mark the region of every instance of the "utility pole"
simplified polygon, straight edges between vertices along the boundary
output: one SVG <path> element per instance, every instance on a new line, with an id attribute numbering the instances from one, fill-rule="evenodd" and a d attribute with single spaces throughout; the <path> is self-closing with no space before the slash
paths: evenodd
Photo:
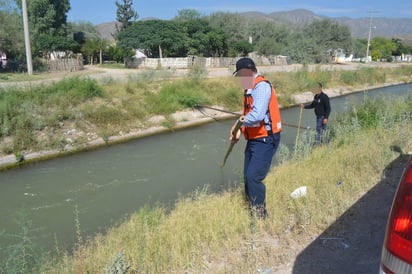
<path id="1" fill-rule="evenodd" d="M 366 54 L 365 63 L 367 63 L 368 62 L 369 52 L 371 36 L 372 23 L 373 13 L 377 13 L 374 11 L 370 11 L 369 14 L 370 12 L 369 28 L 368 38 L 367 45 Z"/>
<path id="2" fill-rule="evenodd" d="M 27 64 L 28 74 L 31 75 L 33 74 L 32 59 L 31 51 L 30 38 L 29 32 L 28 21 L 27 7 L 26 0 L 22 0 L 22 8 L 23 18 L 24 32 L 25 44 L 26 54 Z"/>

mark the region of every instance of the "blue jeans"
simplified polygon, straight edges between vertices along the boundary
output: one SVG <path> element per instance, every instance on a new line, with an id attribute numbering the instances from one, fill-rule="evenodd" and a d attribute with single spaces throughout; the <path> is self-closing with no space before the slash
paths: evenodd
<path id="1" fill-rule="evenodd" d="M 251 208 L 258 210 L 259 217 L 266 217 L 265 196 L 266 198 L 266 188 L 263 182 L 271 166 L 272 160 L 280 142 L 280 132 L 266 137 L 252 140 L 248 140 L 245 150 L 244 171 L 245 192 L 250 204 Z"/>
<path id="2" fill-rule="evenodd" d="M 317 133 L 315 139 L 315 143 L 320 143 L 324 141 L 323 139 L 327 128 L 327 125 L 323 124 L 324 116 L 320 116 L 316 118 L 316 131 Z"/>

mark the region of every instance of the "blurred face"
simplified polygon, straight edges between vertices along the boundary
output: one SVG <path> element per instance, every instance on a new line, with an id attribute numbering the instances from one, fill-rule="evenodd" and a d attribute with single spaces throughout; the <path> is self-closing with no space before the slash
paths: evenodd
<path id="1" fill-rule="evenodd" d="M 238 71 L 236 75 L 237 78 L 240 79 L 240 84 L 242 88 L 243 89 L 248 89 L 252 88 L 254 81 L 254 73 L 252 70 L 248 69 L 242 69 Z"/>
<path id="2" fill-rule="evenodd" d="M 320 94 L 322 90 L 322 88 L 320 87 L 316 87 L 312 89 L 312 93 L 315 94 Z"/>

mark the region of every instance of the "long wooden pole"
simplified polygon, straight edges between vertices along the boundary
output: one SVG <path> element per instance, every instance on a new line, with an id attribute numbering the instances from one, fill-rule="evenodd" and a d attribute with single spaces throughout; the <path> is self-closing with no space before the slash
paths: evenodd
<path id="1" fill-rule="evenodd" d="M 301 127 L 301 123 L 302 115 L 303 108 L 301 106 L 300 110 L 299 119 L 297 129 L 297 133 L 295 143 L 295 150 L 296 152 L 297 142 L 298 144 L 299 132 Z"/>
<path id="2" fill-rule="evenodd" d="M 234 115 L 235 116 L 241 116 L 241 114 L 239 113 L 228 111 L 222 109 L 206 106 L 196 106 L 197 109 L 201 108 L 205 108 L 218 111 L 225 113 Z M 282 125 L 288 126 L 291 127 L 298 128 L 298 126 L 292 124 L 286 123 L 282 121 Z M 307 130 L 313 129 L 309 127 L 304 127 L 299 125 L 299 127 L 299 128 Z"/>
<path id="3" fill-rule="evenodd" d="M 244 116 L 241 116 L 236 122 L 234 129 L 232 133 L 233 138 L 236 138 L 236 135 L 238 131 L 241 127 L 244 121 Z M 236 143 L 231 143 L 226 153 L 222 164 L 221 165 L 222 169 L 225 164 L 227 159 L 231 152 L 235 144 Z"/>

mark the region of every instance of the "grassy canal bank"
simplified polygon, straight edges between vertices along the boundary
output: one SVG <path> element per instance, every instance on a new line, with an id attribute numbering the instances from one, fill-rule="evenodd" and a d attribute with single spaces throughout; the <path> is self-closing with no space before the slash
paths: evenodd
<path id="1" fill-rule="evenodd" d="M 193 104 L 218 106 L 230 111 L 239 110 L 242 95 L 239 91 L 238 84 L 232 77 L 207 78 L 207 71 L 193 67 L 184 78 L 176 78 L 168 71 L 147 71 L 138 75 L 130 76 L 124 81 L 119 81 L 110 77 L 104 78 L 99 82 L 87 76 L 76 75 L 51 83 L 26 87 L 19 85 L 5 87 L 0 94 L 0 169 L 8 168 L 28 162 L 93 148 L 178 128 L 211 121 L 212 119 L 192 110 Z M 287 107 L 303 101 L 311 100 L 312 96 L 308 91 L 318 80 L 325 84 L 327 93 L 331 96 L 337 96 L 352 92 L 387 85 L 411 82 L 412 66 L 402 65 L 395 68 L 363 67 L 353 70 L 331 70 L 320 68 L 310 69 L 305 66 L 294 72 L 269 72 L 264 75 L 274 83 L 282 106 Z M 211 113 L 217 117 L 221 117 L 222 113 Z"/>
<path id="2" fill-rule="evenodd" d="M 411 98 L 389 104 L 382 101 L 370 101 L 332 122 L 332 143 L 313 150 L 301 139 L 297 152 L 285 157 L 285 161 L 271 172 L 266 180 L 268 209 L 272 217 L 266 222 L 253 222 L 249 218 L 241 187 L 218 195 L 208 193 L 207 187 L 177 201 L 173 211 L 167 213 L 165 208 L 144 208 L 108 231 L 91 239 L 83 239 L 80 220 L 73 220 L 77 228 L 77 237 L 74 250 L 69 251 L 61 250 L 57 242 L 54 250 L 41 254 L 30 243 L 30 230 L 22 226 L 21 243 L 10 249 L 10 256 L 0 262 L 0 273 L 101 273 L 127 270 L 127 273 L 256 273 L 256 270 L 274 269 L 295 255 L 299 248 L 328 226 L 377 183 L 392 161 L 400 155 L 390 147 L 394 147 L 408 155 L 412 151 Z M 3 157 L 12 156 L 14 161 L 35 152 L 52 151 L 65 154 L 72 148 L 85 149 L 96 140 L 104 145 L 119 137 L 121 141 L 130 134 L 146 132 L 151 128 L 168 131 L 180 124 L 195 120 L 189 107 L 195 103 L 207 105 L 221 106 L 228 110 L 238 110 L 242 94 L 233 78 L 208 79 L 199 71 L 192 71 L 185 79 L 174 79 L 149 73 L 120 83 L 109 77 L 102 82 L 82 77 L 68 78 L 50 85 L 36 86 L 31 89 L 9 88 L 0 94 L 1 152 Z M 410 81 L 411 66 L 392 69 L 361 68 L 354 71 L 330 71 L 302 69 L 296 72 L 265 74 L 276 86 L 282 106 L 293 105 L 317 80 L 326 83 L 326 92 L 339 94 L 373 87 Z M 290 198 L 290 192 L 305 184 L 309 190 L 307 198 L 295 200 Z M 319 174 L 312 174 L 315 168 L 319 170 Z"/>
<path id="3" fill-rule="evenodd" d="M 8 273 L 266 273 L 286 273 L 274 272 L 283 264 L 292 261 L 302 247 L 333 223 L 352 205 L 379 182 L 387 169 L 391 169 L 391 163 L 401 155 L 412 155 L 412 99 L 410 95 L 391 102 L 382 98 L 367 100 L 350 112 L 337 117 L 331 128 L 331 143 L 314 149 L 306 144 L 304 138 L 300 139 L 297 153 L 291 153 L 285 161 L 271 171 L 265 181 L 267 188 L 267 205 L 270 216 L 265 222 L 250 218 L 242 187 L 232 189 L 220 194 L 210 194 L 206 187 L 178 200 L 173 210 L 168 212 L 164 207 L 143 208 L 115 227 L 90 239 L 83 239 L 80 220 L 73 220 L 77 228 L 77 237 L 74 250 L 69 252 L 60 250 L 58 244 L 54 250 L 42 255 L 32 253 L 35 248 L 29 247 L 30 236 L 26 234 L 21 248 L 11 254 L 1 267 Z M 308 187 L 308 195 L 299 199 L 291 199 L 290 192 L 303 185 Z M 9 268 L 3 267 L 7 263 Z"/>

